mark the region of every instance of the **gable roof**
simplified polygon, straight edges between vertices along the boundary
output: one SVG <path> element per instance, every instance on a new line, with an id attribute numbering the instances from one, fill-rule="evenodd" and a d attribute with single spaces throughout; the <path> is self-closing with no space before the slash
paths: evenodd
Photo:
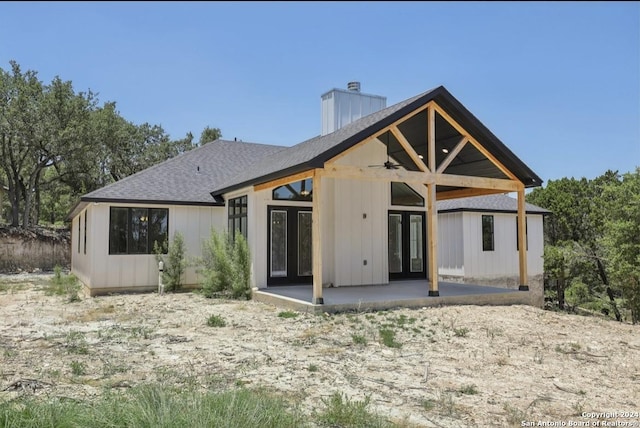
<path id="1" fill-rule="evenodd" d="M 516 213 L 518 208 L 516 199 L 504 194 L 495 194 L 493 195 L 487 195 L 439 201 L 437 203 L 437 209 L 439 213 L 463 211 L 478 212 L 493 212 Z M 525 203 L 525 212 L 533 214 L 550 214 L 551 211 L 529 203 Z"/>
<path id="2" fill-rule="evenodd" d="M 89 202 L 138 202 L 158 204 L 218 205 L 209 192 L 213 188 L 244 170 L 255 164 L 256 160 L 281 151 L 287 147 L 224 140 L 220 139 L 179 155 L 111 184 L 82 196 L 80 202 L 70 213 L 68 217 L 72 218 Z"/>
<path id="3" fill-rule="evenodd" d="M 366 116 L 347 125 L 332 133 L 307 140 L 274 155 L 265 157 L 252 168 L 241 173 L 212 189 L 211 194 L 215 197 L 242 187 L 266 182 L 311 169 L 323 167 L 325 162 L 342 152 L 395 122 L 431 101 L 435 101 L 441 107 L 456 121 L 485 147 L 527 187 L 541 186 L 542 180 L 510 150 L 502 142 L 442 86 L 433 89 Z"/>

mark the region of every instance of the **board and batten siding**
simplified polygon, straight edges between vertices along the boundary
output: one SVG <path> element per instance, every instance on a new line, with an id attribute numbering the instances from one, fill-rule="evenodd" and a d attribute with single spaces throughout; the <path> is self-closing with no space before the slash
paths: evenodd
<path id="1" fill-rule="evenodd" d="M 72 270 L 88 287 L 93 295 L 119 290 L 151 289 L 158 286 L 158 266 L 154 254 L 128 255 L 109 255 L 109 225 L 110 207 L 163 208 L 169 209 L 169 240 L 173 238 L 175 232 L 180 231 L 185 239 L 186 253 L 188 257 L 197 257 L 201 255 L 201 246 L 203 241 L 209 238 L 212 226 L 221 230 L 226 223 L 223 207 L 216 207 L 130 204 L 124 203 L 96 203 L 88 205 L 89 214 L 87 260 L 80 258 L 73 260 Z M 195 266 L 187 269 L 184 281 L 185 286 L 196 285 L 198 281 Z M 77 222 L 80 216 L 76 216 L 72 223 L 77 228 Z"/>
<path id="2" fill-rule="evenodd" d="M 464 252 L 463 212 L 455 212 L 453 213 L 442 213 L 438 214 L 438 271 L 439 275 L 454 276 L 465 276 Z"/>
<path id="3" fill-rule="evenodd" d="M 73 274 L 82 282 L 89 285 L 91 278 L 91 247 L 93 239 L 92 227 L 94 223 L 90 205 L 84 209 L 72 220 L 71 229 L 71 264 Z M 85 238 L 87 247 L 85 253 Z"/>
<path id="4" fill-rule="evenodd" d="M 336 270 L 335 286 L 385 284 L 389 283 L 388 264 L 388 233 L 387 218 L 390 201 L 390 186 L 389 182 L 345 179 L 334 179 L 335 204 L 333 216 L 335 227 L 335 250 L 334 254 Z M 374 164 L 383 169 L 382 165 L 387 159 L 387 147 L 376 139 L 355 148 L 335 161 L 337 165 L 348 165 L 362 167 L 369 167 Z"/>
<path id="5" fill-rule="evenodd" d="M 464 248 L 464 276 L 473 278 L 507 276 L 517 276 L 519 272 L 519 262 L 516 242 L 516 221 L 517 215 L 513 213 L 496 213 L 462 212 L 463 223 L 462 232 L 466 241 Z M 543 219 L 542 215 L 527 214 L 528 245 L 527 258 L 527 266 L 528 276 L 542 275 L 543 271 L 543 233 L 542 229 Z M 482 244 L 482 215 L 492 215 L 494 219 L 494 251 L 483 251 Z"/>

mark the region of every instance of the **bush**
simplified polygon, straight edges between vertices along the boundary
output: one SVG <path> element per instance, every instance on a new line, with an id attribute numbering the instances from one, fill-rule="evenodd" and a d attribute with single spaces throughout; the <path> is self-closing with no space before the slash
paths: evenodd
<path id="1" fill-rule="evenodd" d="M 213 229 L 209 240 L 203 244 L 203 251 L 202 267 L 200 272 L 203 276 L 202 287 L 203 294 L 207 297 L 226 296 L 238 299 L 249 299 L 251 295 L 250 278 L 251 271 L 250 254 L 247 242 L 243 235 L 237 234 L 234 242 L 226 231 L 221 233 Z"/>
<path id="2" fill-rule="evenodd" d="M 185 255 L 186 251 L 183 235 L 179 232 L 175 232 L 173 239 L 169 245 L 168 251 L 165 244 L 161 246 L 156 242 L 154 244 L 154 252 L 158 262 L 162 261 L 164 264 L 164 269 L 162 277 L 166 291 L 177 291 L 181 289 L 183 284 L 182 279 L 187 267 L 187 263 Z M 166 260 L 162 253 L 166 253 Z"/>
<path id="3" fill-rule="evenodd" d="M 207 325 L 211 327 L 224 327 L 226 326 L 226 322 L 222 316 L 213 314 L 207 320 Z"/>

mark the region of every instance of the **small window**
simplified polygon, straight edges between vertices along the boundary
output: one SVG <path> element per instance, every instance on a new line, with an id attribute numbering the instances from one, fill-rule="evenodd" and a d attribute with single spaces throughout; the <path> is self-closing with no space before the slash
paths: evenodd
<path id="1" fill-rule="evenodd" d="M 81 233 L 81 229 L 82 215 L 78 216 L 78 229 L 77 246 L 77 250 L 78 254 L 80 253 Z"/>
<path id="2" fill-rule="evenodd" d="M 247 239 L 247 217 L 248 211 L 247 200 L 247 196 L 242 196 L 234 199 L 230 199 L 228 203 L 228 232 L 231 238 L 235 240 L 236 233 L 241 233 Z"/>
<path id="3" fill-rule="evenodd" d="M 84 214 L 84 254 L 86 254 L 87 248 L 87 216 L 88 210 L 86 210 Z"/>
<path id="4" fill-rule="evenodd" d="M 272 199 L 275 200 L 307 201 L 312 201 L 313 182 L 311 178 L 292 183 L 285 184 L 274 189 L 272 193 Z"/>
<path id="5" fill-rule="evenodd" d="M 494 217 L 491 215 L 482 215 L 482 237 L 483 251 L 494 251 Z"/>
<path id="6" fill-rule="evenodd" d="M 391 204 L 399 206 L 424 206 L 424 198 L 420 195 L 408 185 L 402 182 L 391 182 Z"/>
<path id="7" fill-rule="evenodd" d="M 166 248 L 168 241 L 168 209 L 150 208 L 133 208 L 111 207 L 110 212 L 109 247 L 109 254 L 153 254 L 156 241 L 160 248 Z"/>
<path id="8" fill-rule="evenodd" d="M 519 251 L 519 224 L 517 216 L 516 217 L 516 250 Z M 528 218 L 525 217 L 525 229 L 526 247 L 527 252 L 528 250 Z"/>

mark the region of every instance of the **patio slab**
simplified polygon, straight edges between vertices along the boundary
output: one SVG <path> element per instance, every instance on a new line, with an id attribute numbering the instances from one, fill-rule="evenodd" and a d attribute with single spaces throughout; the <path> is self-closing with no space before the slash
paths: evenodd
<path id="1" fill-rule="evenodd" d="M 325 312 L 331 313 L 353 311 L 380 310 L 404 307 L 412 308 L 449 305 L 498 305 L 531 304 L 531 298 L 530 291 L 525 291 L 477 285 L 443 282 L 439 283 L 439 296 L 428 296 L 428 283 L 424 280 L 412 280 L 408 281 L 394 281 L 385 285 L 351 286 L 323 288 L 324 305 L 312 305 L 312 285 L 295 285 L 270 287 L 253 291 L 254 300 L 304 312 L 320 313 Z"/>

